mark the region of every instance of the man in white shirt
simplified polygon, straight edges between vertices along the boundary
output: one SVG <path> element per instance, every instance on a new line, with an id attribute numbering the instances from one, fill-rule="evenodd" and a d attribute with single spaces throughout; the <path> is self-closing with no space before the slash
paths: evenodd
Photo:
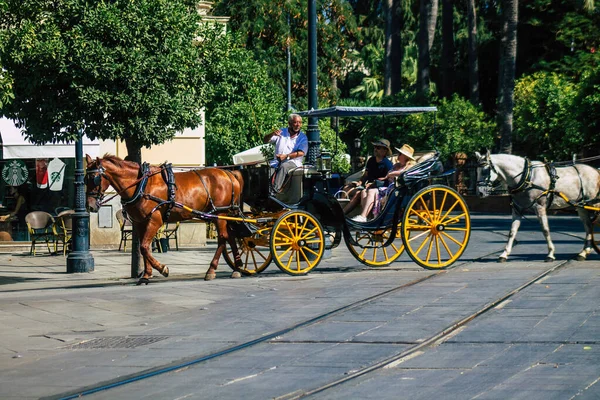
<path id="1" fill-rule="evenodd" d="M 297 167 L 302 166 L 303 160 L 308 151 L 308 140 L 306 135 L 301 131 L 302 119 L 298 114 L 291 114 L 288 119 L 288 127 L 277 130 L 267 135 L 263 139 L 264 143 L 275 143 L 275 159 L 271 161 L 271 165 L 276 168 L 274 183 L 273 188 L 276 193 L 280 192 L 289 171 Z"/>

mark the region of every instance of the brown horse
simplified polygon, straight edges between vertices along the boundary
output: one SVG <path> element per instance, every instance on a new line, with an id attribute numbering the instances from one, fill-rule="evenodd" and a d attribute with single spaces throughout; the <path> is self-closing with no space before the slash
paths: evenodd
<path id="1" fill-rule="evenodd" d="M 123 160 L 115 156 L 106 154 L 103 158 L 93 159 L 87 155 L 86 185 L 88 209 L 93 212 L 97 212 L 100 206 L 105 202 L 104 195 L 110 184 L 121 197 L 121 202 L 140 238 L 140 249 L 144 262 L 144 272 L 137 284 L 148 284 L 153 268 L 166 277 L 169 273 L 168 267 L 160 263 L 152 256 L 151 249 L 152 240 L 163 223 L 187 220 L 204 216 L 226 215 L 240 205 L 240 197 L 243 187 L 243 181 L 239 171 L 228 171 L 217 168 L 208 168 L 172 173 L 175 182 L 171 187 L 171 194 L 174 186 L 174 198 L 169 199 L 168 175 L 165 171 L 166 166 L 141 168 L 137 163 Z M 205 280 L 211 280 L 215 278 L 219 259 L 226 246 L 226 242 L 230 243 L 237 264 L 241 263 L 232 231 L 228 229 L 227 220 L 215 219 L 218 235 L 218 247 L 205 276 Z"/>

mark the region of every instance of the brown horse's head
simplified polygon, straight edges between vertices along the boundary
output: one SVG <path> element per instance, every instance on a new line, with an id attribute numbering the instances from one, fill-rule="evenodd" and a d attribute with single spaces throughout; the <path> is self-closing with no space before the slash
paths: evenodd
<path id="1" fill-rule="evenodd" d="M 105 192 L 109 186 L 109 182 L 104 175 L 105 171 L 101 163 L 101 159 L 97 158 L 94 161 L 90 156 L 86 154 L 87 167 L 84 180 L 86 187 L 87 207 L 90 212 L 97 212 L 99 208 L 101 200 L 103 199 Z"/>

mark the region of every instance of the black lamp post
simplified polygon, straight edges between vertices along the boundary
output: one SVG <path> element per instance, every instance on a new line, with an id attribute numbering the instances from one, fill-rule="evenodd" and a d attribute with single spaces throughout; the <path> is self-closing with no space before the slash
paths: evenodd
<path id="1" fill-rule="evenodd" d="M 73 225 L 72 228 L 72 241 L 73 251 L 67 256 L 67 273 L 78 273 L 94 271 L 94 261 L 93 257 L 89 251 L 90 238 L 89 219 L 89 214 L 86 209 L 85 198 L 84 170 L 83 167 L 83 133 L 80 131 L 75 147 L 76 164 L 75 175 L 75 212 L 72 218 Z"/>
<path id="2" fill-rule="evenodd" d="M 308 78 L 308 109 L 318 109 L 317 84 L 317 33 L 316 26 L 317 22 L 316 13 L 316 0 L 308 0 L 308 55 L 309 59 Z M 314 165 L 320 152 L 320 134 L 318 126 L 318 118 L 309 116 L 307 130 L 307 136 L 309 144 L 307 162 Z"/>

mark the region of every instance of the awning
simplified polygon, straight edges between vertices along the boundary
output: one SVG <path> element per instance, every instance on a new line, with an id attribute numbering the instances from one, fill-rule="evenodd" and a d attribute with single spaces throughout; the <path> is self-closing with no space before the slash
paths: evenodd
<path id="1" fill-rule="evenodd" d="M 0 134 L 2 142 L 2 159 L 22 159 L 45 158 L 75 158 L 75 143 L 70 143 L 36 145 L 26 141 L 19 128 L 17 128 L 12 120 L 5 118 L 0 118 Z M 83 150 L 84 154 L 88 154 L 92 157 L 97 157 L 99 154 L 99 149 L 100 145 L 98 140 L 93 141 L 85 137 L 83 138 Z"/>
<path id="2" fill-rule="evenodd" d="M 303 117 L 341 117 L 366 116 L 387 115 L 391 116 L 396 115 L 406 115 L 418 113 L 434 112 L 438 111 L 436 107 L 351 107 L 337 106 L 328 108 L 296 112 Z"/>

